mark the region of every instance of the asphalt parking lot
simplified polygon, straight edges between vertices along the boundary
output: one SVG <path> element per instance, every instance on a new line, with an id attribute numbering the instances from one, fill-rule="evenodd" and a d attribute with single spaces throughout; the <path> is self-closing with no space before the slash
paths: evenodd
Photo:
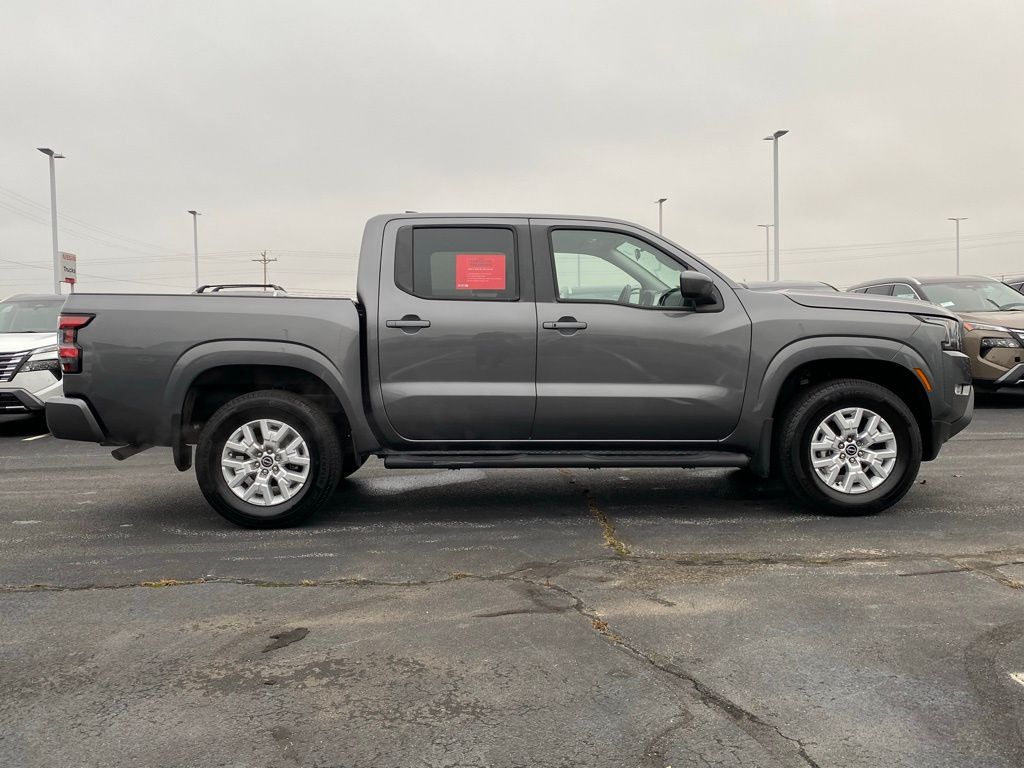
<path id="1" fill-rule="evenodd" d="M 733 471 L 384 471 L 375 461 L 356 473 L 312 524 L 293 530 L 252 532 L 230 526 L 206 507 L 191 473 L 175 473 L 167 450 L 153 450 L 118 464 L 100 447 L 41 438 L 38 421 L 0 423 L 0 764 L 11 766 L 652 766 L 1018 766 L 1024 763 L 1024 538 L 1020 477 L 1024 448 L 1024 396 L 984 397 L 971 427 L 922 470 L 918 484 L 899 507 L 869 519 L 817 517 Z"/>

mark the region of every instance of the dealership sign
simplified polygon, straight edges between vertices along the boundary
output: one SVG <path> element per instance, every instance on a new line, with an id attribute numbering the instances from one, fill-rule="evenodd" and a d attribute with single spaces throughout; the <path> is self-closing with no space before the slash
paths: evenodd
<path id="1" fill-rule="evenodd" d="M 76 254 L 65 252 L 60 252 L 61 270 L 62 281 L 74 285 L 77 281 L 77 277 Z"/>

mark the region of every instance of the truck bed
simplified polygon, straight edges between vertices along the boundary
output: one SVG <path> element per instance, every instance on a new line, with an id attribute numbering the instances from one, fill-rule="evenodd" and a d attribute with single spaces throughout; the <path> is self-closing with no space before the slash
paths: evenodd
<path id="1" fill-rule="evenodd" d="M 227 360 L 236 352 L 239 364 L 258 362 L 258 350 L 279 351 L 289 349 L 322 365 L 332 367 L 353 393 L 360 393 L 360 322 L 358 309 L 353 299 L 218 294 L 160 295 L 162 294 L 70 294 L 62 312 L 96 314 L 93 320 L 79 334 L 78 343 L 82 350 L 83 373 L 65 378 L 65 396 L 85 396 L 94 410 L 110 444 L 170 444 L 171 419 L 180 412 L 180 400 L 173 406 L 170 401 L 181 395 L 175 388 L 176 375 L 208 350 Z M 160 343 L 140 346 L 140 340 L 155 339 Z"/>

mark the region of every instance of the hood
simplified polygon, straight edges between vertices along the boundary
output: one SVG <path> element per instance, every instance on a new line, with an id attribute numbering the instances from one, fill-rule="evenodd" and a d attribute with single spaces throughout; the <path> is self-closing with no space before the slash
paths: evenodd
<path id="1" fill-rule="evenodd" d="M 957 313 L 962 320 L 1016 329 L 1024 329 L 1024 311 L 994 311 L 992 312 L 969 312 Z"/>
<path id="2" fill-rule="evenodd" d="M 55 346 L 57 342 L 57 331 L 42 333 L 0 333 L 0 354 L 14 352 L 30 351 L 49 346 Z"/>
<path id="3" fill-rule="evenodd" d="M 956 315 L 941 307 L 923 301 L 900 299 L 875 295 L 839 292 L 802 292 L 791 290 L 782 294 L 800 305 L 814 308 L 893 312 L 944 317 L 956 317 Z"/>

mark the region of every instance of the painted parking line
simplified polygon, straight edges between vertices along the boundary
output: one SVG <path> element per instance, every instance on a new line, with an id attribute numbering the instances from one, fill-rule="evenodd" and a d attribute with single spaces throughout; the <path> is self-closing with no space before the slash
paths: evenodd
<path id="1" fill-rule="evenodd" d="M 1024 686 L 1024 673 L 1010 673 L 1010 677 L 1016 682 Z"/>
<path id="2" fill-rule="evenodd" d="M 37 440 L 49 436 L 49 433 L 46 433 L 26 438 L 21 441 L 26 442 Z"/>

